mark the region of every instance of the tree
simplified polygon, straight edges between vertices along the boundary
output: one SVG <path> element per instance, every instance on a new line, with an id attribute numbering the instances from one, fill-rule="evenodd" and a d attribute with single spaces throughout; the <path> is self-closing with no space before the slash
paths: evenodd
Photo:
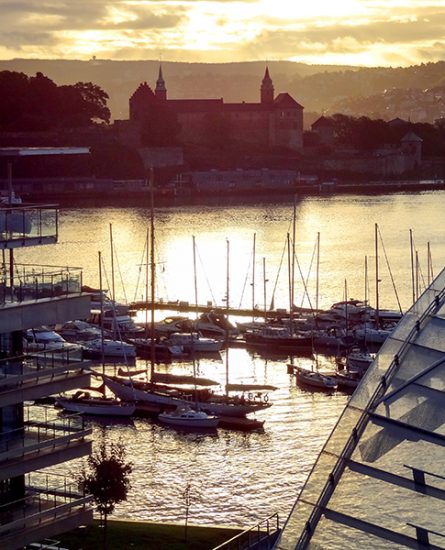
<path id="1" fill-rule="evenodd" d="M 103 436 L 98 448 L 92 455 L 88 457 L 86 465 L 84 464 L 78 476 L 78 482 L 85 491 L 91 494 L 103 521 L 104 535 L 103 540 L 104 548 L 107 549 L 107 520 L 109 515 L 114 511 L 116 504 L 126 500 L 130 485 L 129 476 L 132 471 L 132 464 L 126 461 L 126 455 L 124 446 L 121 441 L 110 443 L 108 446 Z"/>

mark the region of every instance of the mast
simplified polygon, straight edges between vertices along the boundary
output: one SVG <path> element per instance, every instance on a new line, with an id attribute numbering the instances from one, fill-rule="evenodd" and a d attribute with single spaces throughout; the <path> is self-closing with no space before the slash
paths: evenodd
<path id="1" fill-rule="evenodd" d="M 154 380 L 155 358 L 155 331 L 154 327 L 155 307 L 155 253 L 154 248 L 155 244 L 154 233 L 154 175 L 153 168 L 150 168 L 150 175 L 149 183 L 150 191 L 150 252 L 151 274 L 151 325 L 150 336 L 151 340 L 150 369 L 150 379 Z"/>
<path id="2" fill-rule="evenodd" d="M 226 239 L 226 252 L 227 256 L 226 257 L 226 314 L 228 320 L 229 310 L 229 293 L 230 287 L 229 283 L 230 271 L 230 261 L 229 263 L 230 255 L 230 244 L 228 239 Z M 225 387 L 226 393 L 227 398 L 229 394 L 229 363 L 228 358 L 229 354 L 228 335 L 228 327 L 226 333 L 226 389 Z"/>
<path id="3" fill-rule="evenodd" d="M 198 294 L 197 277 L 197 273 L 196 252 L 196 243 L 195 236 L 192 236 L 193 250 L 193 261 L 194 283 L 194 295 L 195 305 L 196 317 L 198 317 Z"/>
<path id="4" fill-rule="evenodd" d="M 412 302 L 414 305 L 415 301 L 415 290 L 414 269 L 414 250 L 412 229 L 409 230 L 410 240 L 410 246 L 411 266 L 411 271 L 412 291 Z"/>
<path id="5" fill-rule="evenodd" d="M 292 308 L 292 290 L 291 292 L 292 287 L 291 280 L 292 280 L 291 265 L 291 252 L 290 235 L 288 231 L 287 236 L 287 244 L 288 266 L 288 281 L 289 303 L 289 308 L 290 314 L 291 316 Z"/>
<path id="6" fill-rule="evenodd" d="M 194 283 L 195 304 L 196 310 L 196 319 L 198 319 L 198 295 L 197 274 L 196 251 L 196 242 L 194 234 L 192 237 L 193 251 L 193 261 Z M 192 330 L 191 335 L 191 341 L 192 361 L 193 371 L 194 385 L 194 389 L 195 409 L 199 410 L 197 389 L 196 374 L 196 361 L 194 349 L 194 335 Z"/>
<path id="7" fill-rule="evenodd" d="M 115 304 L 115 283 L 114 262 L 114 255 L 113 236 L 112 225 L 110 222 L 109 226 L 110 240 L 111 265 L 112 285 L 112 299 L 114 306 Z"/>
<path id="8" fill-rule="evenodd" d="M 295 251 L 296 229 L 296 198 L 295 196 L 293 206 L 293 214 L 292 237 L 292 246 L 291 269 L 291 300 L 290 323 L 290 330 L 291 336 L 293 333 L 293 312 L 295 299 Z"/>
<path id="9" fill-rule="evenodd" d="M 420 269 L 418 252 L 416 249 L 415 254 L 415 280 L 416 298 L 416 302 L 419 297 L 419 273 Z"/>
<path id="10" fill-rule="evenodd" d="M 264 316 L 266 321 L 267 319 L 267 304 L 266 287 L 266 283 L 269 281 L 266 277 L 266 259 L 267 258 L 263 257 L 263 285 L 264 305 Z"/>
<path id="11" fill-rule="evenodd" d="M 253 240 L 253 245 L 252 266 L 252 313 L 253 311 L 252 318 L 253 323 L 255 320 L 255 272 L 256 250 L 256 233 L 254 233 Z"/>
<path id="12" fill-rule="evenodd" d="M 317 232 L 317 249 L 316 270 L 316 312 L 318 312 L 319 306 L 319 278 L 320 256 L 320 232 Z"/>
<path id="13" fill-rule="evenodd" d="M 427 252 L 428 272 L 428 286 L 430 286 L 434 278 L 432 262 L 432 258 L 431 251 L 430 243 L 428 240 L 427 247 Z"/>
<path id="14" fill-rule="evenodd" d="M 368 260 L 367 256 L 365 256 L 364 260 L 364 300 L 365 306 L 368 306 Z"/>
<path id="15" fill-rule="evenodd" d="M 99 266 L 99 278 L 100 300 L 100 319 L 101 341 L 101 359 L 102 367 L 104 370 L 104 332 L 103 319 L 104 315 L 103 296 L 102 273 L 102 260 L 101 253 L 99 250 L 98 254 Z"/>
<path id="16" fill-rule="evenodd" d="M 376 328 L 379 328 L 379 281 L 380 283 L 379 276 L 379 267 L 378 244 L 378 225 L 379 224 L 375 223 L 375 251 L 376 281 L 376 297 L 375 320 L 375 324 Z"/>

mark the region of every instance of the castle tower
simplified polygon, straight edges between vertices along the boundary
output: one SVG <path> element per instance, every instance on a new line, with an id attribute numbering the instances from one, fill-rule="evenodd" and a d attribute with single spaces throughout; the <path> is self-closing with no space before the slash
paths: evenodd
<path id="1" fill-rule="evenodd" d="M 167 91 L 163 77 L 162 71 L 162 67 L 160 64 L 159 69 L 159 73 L 158 78 L 156 82 L 155 95 L 158 100 L 162 101 L 166 101 L 167 99 Z"/>
<path id="2" fill-rule="evenodd" d="M 269 71 L 267 65 L 266 67 L 265 74 L 261 86 L 261 104 L 272 104 L 274 100 L 274 89 L 272 80 L 269 75 Z"/>
<path id="3" fill-rule="evenodd" d="M 129 108 L 130 120 L 135 121 L 139 121 L 143 120 L 145 116 L 149 113 L 152 106 L 155 102 L 155 95 L 151 89 L 146 82 L 142 82 L 138 87 L 132 95 L 129 100 Z"/>

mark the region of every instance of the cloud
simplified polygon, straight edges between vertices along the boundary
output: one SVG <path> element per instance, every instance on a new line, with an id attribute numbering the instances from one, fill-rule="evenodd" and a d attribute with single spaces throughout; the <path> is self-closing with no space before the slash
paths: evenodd
<path id="1" fill-rule="evenodd" d="M 37 53 L 46 57 L 88 57 L 92 54 L 114 58 L 151 58 L 162 50 L 167 59 L 187 61 L 235 61 L 253 59 L 300 59 L 312 62 L 343 62 L 345 58 L 362 60 L 366 56 L 370 63 L 375 55 L 375 63 L 388 64 L 397 59 L 403 64 L 423 60 L 437 60 L 444 57 L 443 46 L 445 39 L 445 7 L 442 0 L 411 0 L 403 5 L 398 0 L 348 0 L 336 6 L 327 0 L 313 0 L 307 4 L 292 3 L 288 0 L 78 0 L 20 0 L 16 2 L 0 0 L 0 53 L 10 52 L 12 56 L 35 57 Z"/>

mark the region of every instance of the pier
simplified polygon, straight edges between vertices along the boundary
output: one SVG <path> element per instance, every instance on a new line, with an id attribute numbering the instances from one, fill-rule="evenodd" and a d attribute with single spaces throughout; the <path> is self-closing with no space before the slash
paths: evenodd
<path id="1" fill-rule="evenodd" d="M 210 303 L 198 305 L 191 304 L 187 301 L 165 301 L 161 299 L 152 303 L 149 301 L 138 301 L 132 302 L 129 306 L 130 311 L 139 311 L 154 308 L 154 310 L 175 311 L 183 313 L 208 313 L 213 312 L 227 315 L 243 317 L 262 317 L 266 319 L 279 319 L 291 316 L 288 310 L 279 308 L 272 310 L 266 310 L 258 308 L 242 308 L 219 306 Z M 314 314 L 318 311 L 307 308 L 296 308 L 294 310 L 294 314 Z"/>

